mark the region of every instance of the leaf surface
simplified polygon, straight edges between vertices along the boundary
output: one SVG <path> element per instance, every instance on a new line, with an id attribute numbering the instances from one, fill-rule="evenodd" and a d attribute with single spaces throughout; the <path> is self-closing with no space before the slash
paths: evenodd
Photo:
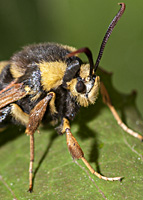
<path id="1" fill-rule="evenodd" d="M 138 140 L 123 131 L 117 124 L 108 108 L 103 104 L 100 95 L 96 103 L 96 104 L 87 108 L 82 108 L 72 123 L 72 133 L 76 138 L 83 150 L 86 158 L 95 170 L 108 177 L 121 176 L 125 178 L 120 182 L 109 182 L 99 179 L 90 173 L 81 161 L 77 161 L 78 164 L 74 163 L 68 152 L 66 144 L 66 139 L 65 135 L 59 137 L 52 126 L 40 129 L 41 134 L 35 133 L 35 151 L 34 174 L 34 190 L 31 194 L 27 192 L 28 188 L 29 146 L 29 137 L 23 134 L 25 132 L 15 127 L 10 127 L 0 134 L 0 199 L 5 200 L 14 199 L 23 200 L 63 199 L 99 199 L 124 199 L 137 200 L 142 198 L 143 184 L 143 144 Z M 135 95 L 131 94 L 121 94 L 113 87 L 110 75 L 104 73 L 101 78 L 107 87 L 113 103 L 115 106 L 123 121 L 131 128 L 143 134 L 143 123 L 135 104 Z"/>

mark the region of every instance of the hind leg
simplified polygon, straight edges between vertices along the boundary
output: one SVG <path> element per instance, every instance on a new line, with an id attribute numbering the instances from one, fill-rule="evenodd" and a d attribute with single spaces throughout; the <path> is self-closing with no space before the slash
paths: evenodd
<path id="1" fill-rule="evenodd" d="M 126 126 L 122 121 L 113 105 L 112 105 L 109 95 L 105 86 L 103 83 L 104 82 L 101 82 L 101 86 L 100 89 L 103 101 L 109 108 L 112 113 L 118 124 L 124 131 L 133 136 L 141 140 L 142 142 L 143 140 L 143 136 L 134 131 Z"/>

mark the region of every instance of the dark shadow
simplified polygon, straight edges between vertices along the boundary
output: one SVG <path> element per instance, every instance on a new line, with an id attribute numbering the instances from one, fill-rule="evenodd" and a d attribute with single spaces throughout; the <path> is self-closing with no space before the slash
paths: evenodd
<path id="1" fill-rule="evenodd" d="M 39 161 L 38 165 L 35 170 L 33 174 L 33 177 L 32 182 L 33 180 L 32 190 L 33 190 L 35 178 L 38 171 L 40 167 L 48 153 L 50 148 L 51 148 L 52 145 L 54 141 L 58 136 L 59 135 L 54 132 L 51 136 L 50 139 L 49 144 L 48 144 L 46 149 L 44 153 L 43 154 L 43 155 Z"/>
<path id="2" fill-rule="evenodd" d="M 25 131 L 24 127 L 20 126 L 10 125 L 6 127 L 4 131 L 0 132 L 0 147 L 6 144 L 6 143 L 16 139 L 18 137 L 22 135 L 23 133 L 24 135 L 24 129 Z"/>
<path id="3" fill-rule="evenodd" d="M 88 108 L 81 108 L 81 109 L 78 115 L 73 123 L 74 124 L 78 124 L 79 128 L 77 133 L 79 137 L 83 140 L 87 140 L 88 138 L 92 138 L 93 142 L 91 147 L 89 148 L 91 149 L 90 152 L 89 158 L 86 159 L 90 161 L 88 162 L 92 162 L 95 163 L 96 166 L 95 171 L 96 171 L 101 174 L 98 162 L 99 154 L 99 150 L 98 145 L 99 147 L 98 140 L 98 133 L 96 131 L 96 127 L 94 131 L 92 126 L 92 130 L 88 125 L 87 127 L 87 123 L 91 121 L 95 118 L 96 118 L 99 113 L 100 115 L 100 111 L 104 105 L 102 103 L 98 102 L 98 106 L 94 105 L 95 106 L 91 106 Z M 84 146 L 82 149 L 84 153 Z M 74 133 L 73 134 L 74 136 Z M 86 155 L 85 156 L 86 158 Z"/>
<path id="4" fill-rule="evenodd" d="M 101 173 L 99 165 L 98 160 L 99 155 L 98 144 L 95 138 L 93 141 L 93 144 L 92 144 L 89 158 L 89 162 L 95 163 L 96 167 L 95 171 L 96 171 L 102 175 L 102 173 Z"/>

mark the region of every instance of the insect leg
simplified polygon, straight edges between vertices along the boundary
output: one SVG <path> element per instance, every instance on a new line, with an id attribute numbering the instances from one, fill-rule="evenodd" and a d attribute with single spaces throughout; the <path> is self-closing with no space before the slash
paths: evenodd
<path id="1" fill-rule="evenodd" d="M 29 115 L 29 120 L 26 129 L 25 133 L 28 135 L 30 135 L 30 158 L 29 175 L 29 192 L 32 192 L 33 186 L 33 180 L 32 182 L 33 176 L 33 170 L 34 154 L 34 133 L 38 127 L 44 115 L 48 104 L 55 94 L 53 92 L 49 92 L 46 97 L 41 100 L 32 110 Z"/>
<path id="2" fill-rule="evenodd" d="M 63 120 L 63 128 L 65 131 L 63 132 L 66 132 L 67 144 L 69 151 L 71 154 L 74 160 L 75 159 L 82 159 L 82 160 L 87 167 L 90 171 L 93 174 L 99 178 L 102 179 L 109 181 L 112 181 L 119 180 L 119 181 L 123 178 L 121 177 L 115 177 L 111 178 L 110 176 L 110 178 L 105 176 L 103 176 L 94 170 L 85 158 L 84 155 L 84 154 L 80 146 L 77 141 L 72 134 L 70 130 L 70 127 L 69 122 L 65 117 Z"/>
<path id="3" fill-rule="evenodd" d="M 30 135 L 30 158 L 29 173 L 29 190 L 27 190 L 31 193 L 33 189 L 33 179 L 32 181 L 33 177 L 33 170 L 34 156 L 34 134 L 32 135 Z"/>
<path id="4" fill-rule="evenodd" d="M 21 123 L 21 124 L 26 126 L 28 123 L 29 119 L 29 115 L 26 113 L 22 111 L 22 110 L 17 104 L 13 103 L 9 105 L 11 106 L 11 112 L 10 113 L 15 120 Z"/>
<path id="5" fill-rule="evenodd" d="M 45 113 L 47 106 L 49 102 L 52 98 L 54 95 L 53 91 L 52 93 L 51 91 L 50 94 L 49 92 L 45 98 L 44 98 L 38 103 L 37 104 L 32 110 L 29 115 L 29 121 L 27 125 L 25 133 L 28 135 L 32 135 L 36 130 L 40 123 Z"/>
<path id="6" fill-rule="evenodd" d="M 142 142 L 143 140 L 143 136 L 142 136 L 136 132 L 135 132 L 126 126 L 122 121 L 117 112 L 112 104 L 108 93 L 106 87 L 105 89 L 105 84 L 104 86 L 103 82 L 100 83 L 100 88 L 103 102 L 108 106 L 114 117 L 119 125 L 124 131 L 137 138 L 141 140 Z"/>

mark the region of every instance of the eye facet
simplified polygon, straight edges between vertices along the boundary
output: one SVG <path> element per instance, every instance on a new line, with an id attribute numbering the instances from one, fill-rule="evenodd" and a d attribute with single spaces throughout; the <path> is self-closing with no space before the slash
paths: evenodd
<path id="1" fill-rule="evenodd" d="M 84 81 L 78 81 L 76 85 L 76 89 L 78 93 L 84 93 L 86 91 L 86 87 L 84 83 L 82 82 Z"/>

